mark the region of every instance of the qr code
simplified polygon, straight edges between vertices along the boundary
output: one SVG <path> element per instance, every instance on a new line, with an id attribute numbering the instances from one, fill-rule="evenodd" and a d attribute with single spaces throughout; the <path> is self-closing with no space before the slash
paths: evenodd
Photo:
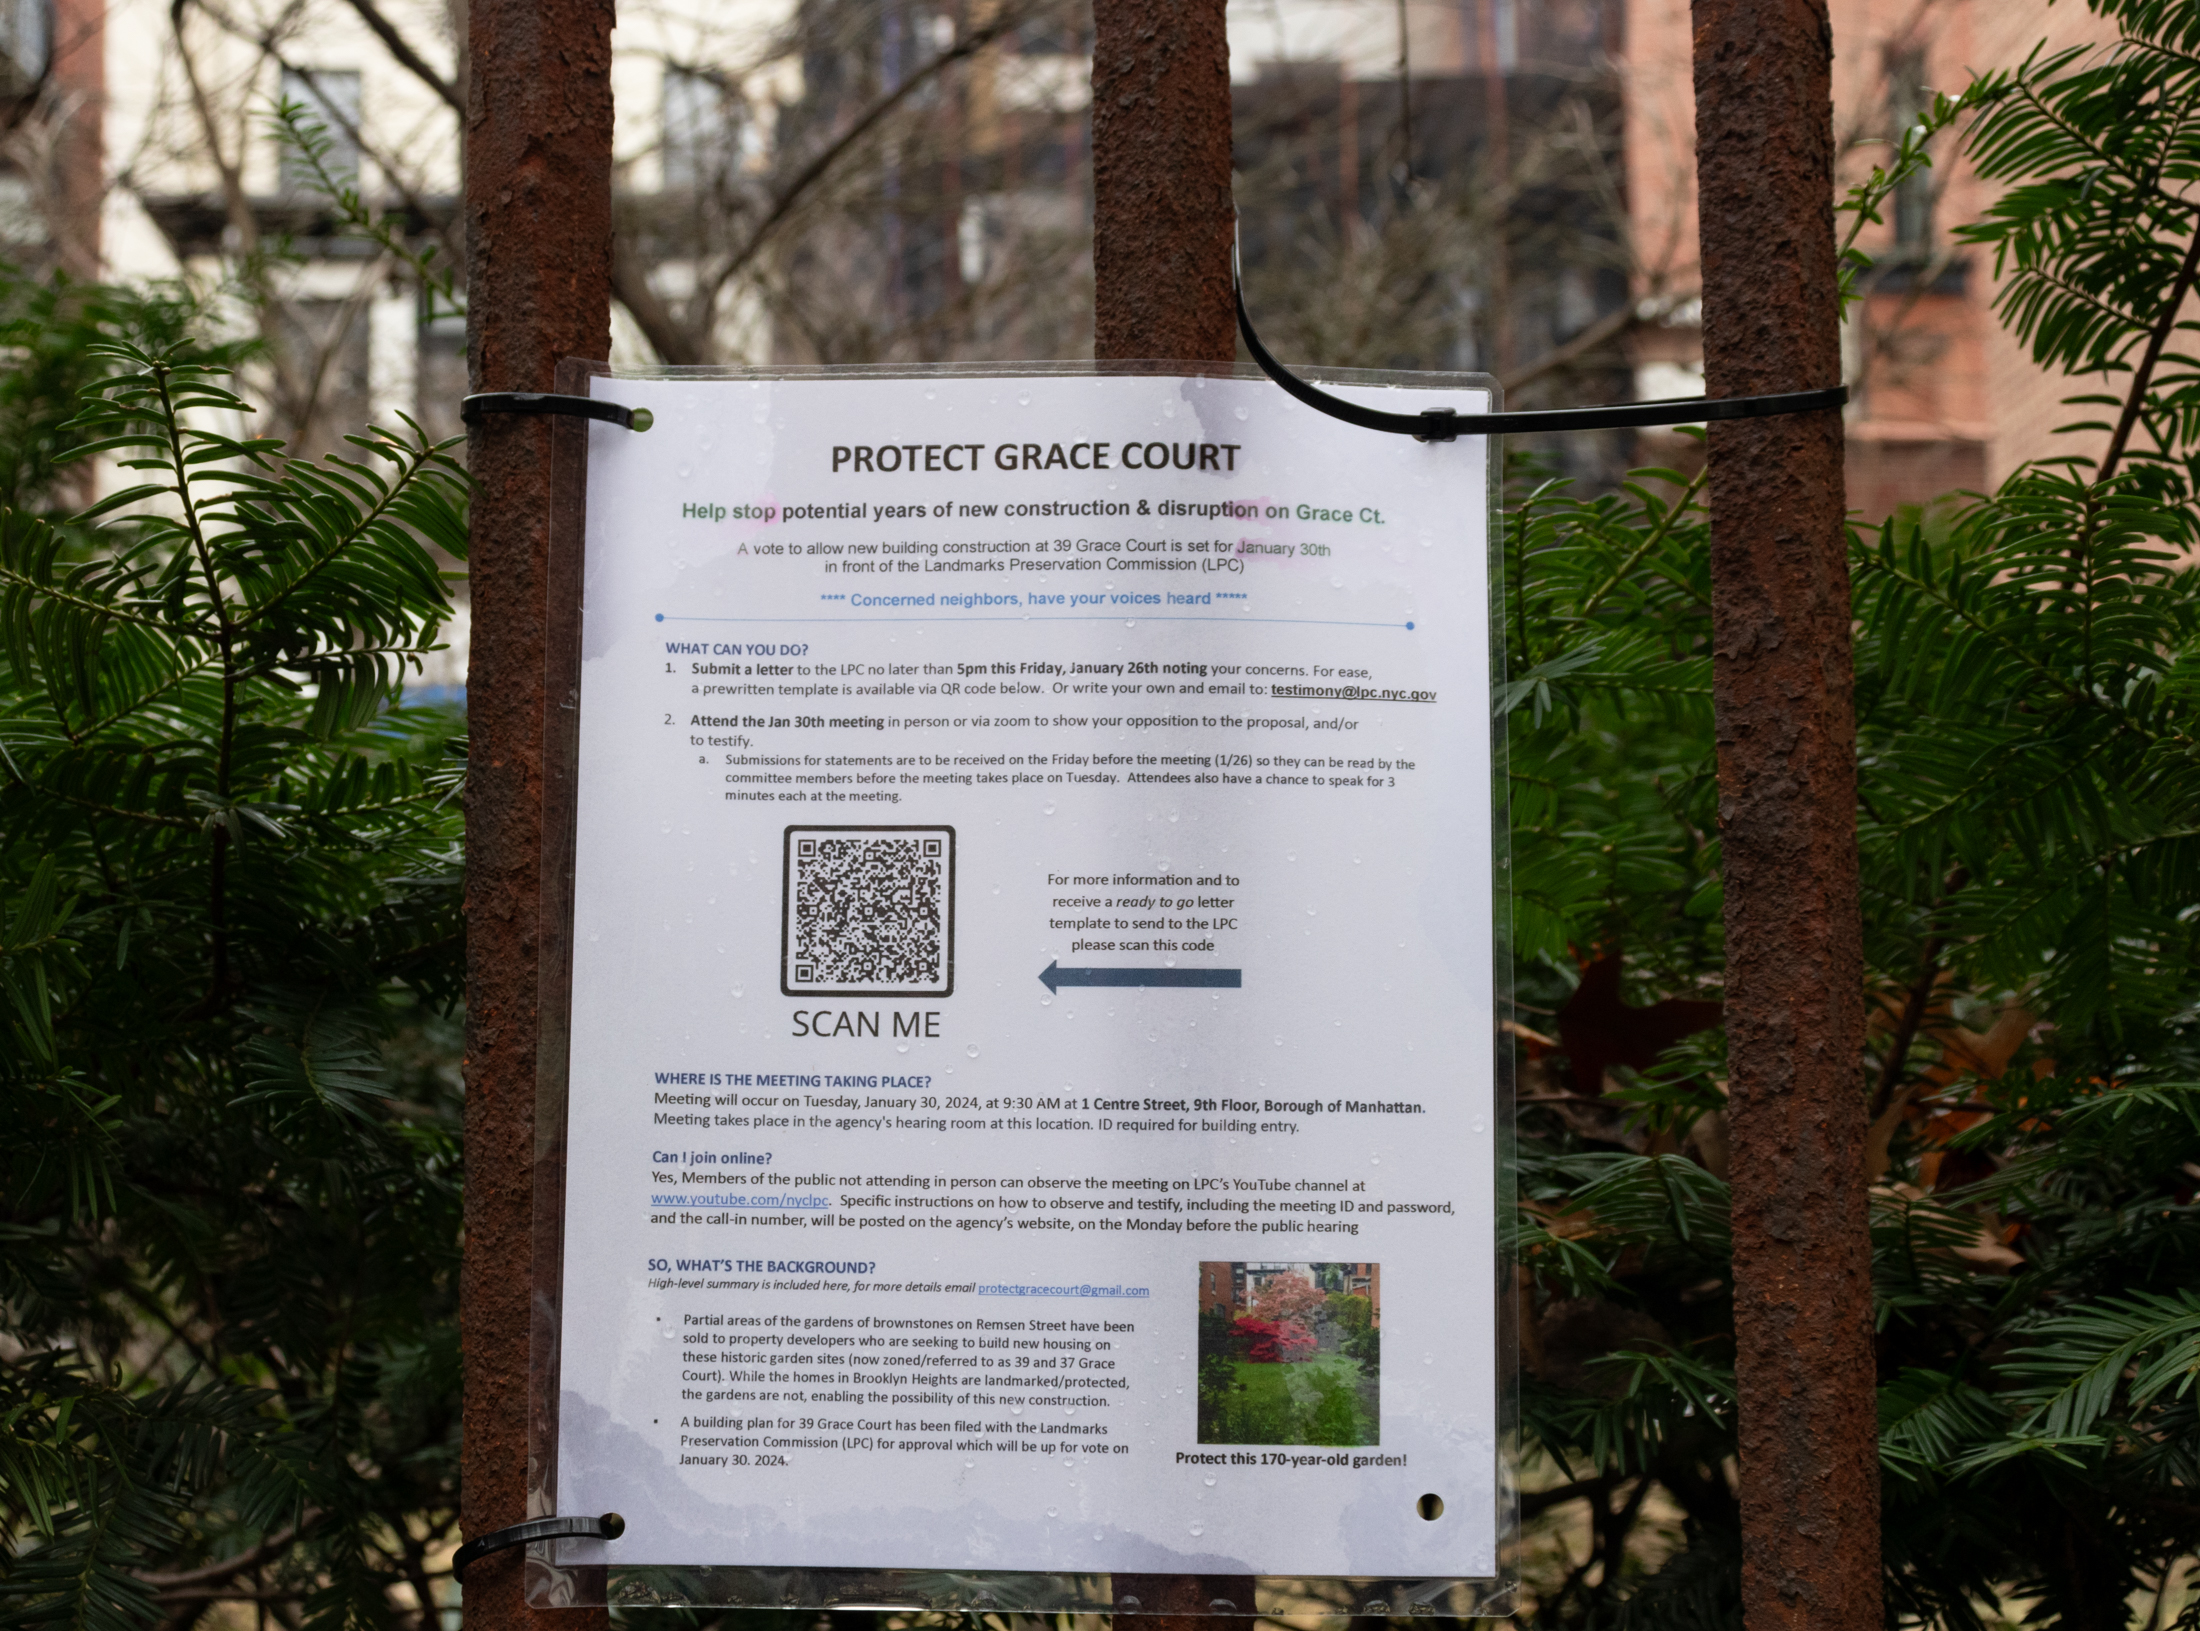
<path id="1" fill-rule="evenodd" d="M 788 995 L 948 996 L 953 986 L 954 828 L 945 826 L 787 827 L 785 849 L 782 989 Z"/>

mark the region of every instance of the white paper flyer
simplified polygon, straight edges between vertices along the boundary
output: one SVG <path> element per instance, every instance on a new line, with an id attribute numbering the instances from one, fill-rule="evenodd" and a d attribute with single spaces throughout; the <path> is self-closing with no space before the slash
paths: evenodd
<path id="1" fill-rule="evenodd" d="M 625 1515 L 612 1564 L 1425 1577 L 1495 1573 L 1498 1459 L 1487 442 L 1427 445 L 1339 426 L 1256 380 L 1056 376 L 595 380 L 595 394 L 652 410 L 653 429 L 590 432 L 557 1499 L 560 1511 Z M 1337 388 L 1388 408 L 1483 407 L 1476 392 Z"/>

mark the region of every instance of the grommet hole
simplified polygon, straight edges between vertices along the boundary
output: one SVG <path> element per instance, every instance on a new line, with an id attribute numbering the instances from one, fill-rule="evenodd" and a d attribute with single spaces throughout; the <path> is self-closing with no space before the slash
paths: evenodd
<path id="1" fill-rule="evenodd" d="M 1433 1493 L 1428 1493 L 1421 1496 L 1416 1503 L 1416 1511 L 1423 1520 L 1433 1521 L 1441 1517 L 1444 1510 L 1444 1503 L 1441 1497 Z"/>

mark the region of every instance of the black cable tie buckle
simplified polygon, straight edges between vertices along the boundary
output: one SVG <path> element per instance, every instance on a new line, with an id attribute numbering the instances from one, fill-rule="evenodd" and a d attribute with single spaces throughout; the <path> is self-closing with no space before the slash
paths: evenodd
<path id="1" fill-rule="evenodd" d="M 620 1514 L 614 1512 L 595 1517 L 547 1517 L 530 1520 L 497 1530 L 461 1546 L 453 1556 L 453 1575 L 460 1578 L 471 1564 L 494 1552 L 541 1541 L 560 1539 L 593 1539 L 616 1540 L 625 1532 L 625 1522 Z"/>
<path id="2" fill-rule="evenodd" d="M 1324 391 L 1291 373 L 1262 344 L 1251 322 L 1244 300 L 1237 248 L 1233 242 L 1232 273 L 1238 325 L 1252 359 L 1267 376 L 1298 401 L 1322 413 L 1366 429 L 1409 435 L 1422 442 L 1450 442 L 1461 436 L 1659 426 L 1774 416 L 1841 408 L 1849 400 L 1847 386 L 1737 398 L 1685 398 L 1571 409 L 1467 414 L 1448 408 L 1431 408 L 1416 414 L 1388 412 L 1351 402 Z"/>
<path id="3" fill-rule="evenodd" d="M 609 423 L 637 432 L 649 430 L 655 418 L 647 408 L 631 408 L 606 400 L 571 394 L 534 392 L 490 392 L 467 395 L 461 401 L 461 419 L 468 424 L 478 423 L 485 414 L 500 413 L 569 416 Z"/>

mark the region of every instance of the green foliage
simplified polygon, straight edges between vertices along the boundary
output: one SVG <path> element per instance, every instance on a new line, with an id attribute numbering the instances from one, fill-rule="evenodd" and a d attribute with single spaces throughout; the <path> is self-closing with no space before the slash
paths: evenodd
<path id="1" fill-rule="evenodd" d="M 2120 48 L 2034 58 L 1937 106 L 1883 174 L 1850 197 L 1852 217 L 1872 210 L 1936 128 L 1965 118 L 1980 170 L 2007 188 L 1971 237 L 2001 258 L 2005 317 L 2047 366 L 2108 373 L 2123 391 L 2083 417 L 2132 430 L 2113 468 L 2064 459 L 2018 472 L 1994 492 L 1903 515 L 1853 541 L 1860 852 L 1872 1027 L 1856 1084 L 1874 1127 L 1872 1212 L 1889 1623 L 1975 1628 L 1996 1598 L 2031 1598 L 2036 1625 L 2121 1626 L 2126 1597 L 2152 1591 L 2200 1532 L 2200 1085 L 2200 570 L 2195 569 L 2200 377 L 2178 318 L 2195 218 L 2179 197 L 2200 174 L 2200 15 L 2188 7 L 2119 0 Z M 1506 537 L 1517 990 L 1534 1012 L 1559 1008 L 1591 956 L 1624 952 L 1629 1002 L 1715 996 L 1722 961 L 1704 478 L 1642 471 L 1624 492 L 1590 502 L 1518 470 Z M 1721 1047 L 1707 1032 L 1615 1092 L 1570 1077 L 1556 1048 L 1527 1067 L 1518 1244 L 1533 1275 L 1523 1426 L 1557 1477 L 1584 1480 L 1594 1546 L 1616 1548 L 1640 1511 L 1603 1493 L 1649 1479 L 1682 1515 L 1684 1545 L 1647 1579 L 1614 1570 L 1600 1587 L 1577 1575 L 1547 1596 L 1538 1625 L 1738 1625 L 1738 1521 L 1730 1478 L 1733 1346 Z"/>
<path id="2" fill-rule="evenodd" d="M 1522 490 L 1506 516 L 1509 678 L 1499 701 L 1512 723 L 1511 809 L 1516 950 L 1528 964 L 1562 965 L 1572 947 L 1617 941 L 1656 957 L 1663 981 L 1680 986 L 1719 968 L 1717 865 L 1710 695 L 1708 529 L 1701 503 L 1702 478 L 1645 469 L 1616 494 L 1586 502 L 1572 497 L 1561 482 L 1544 482 Z"/>
<path id="3" fill-rule="evenodd" d="M 1372 1325 L 1356 1331 L 1346 1337 L 1341 1346 L 1342 1351 L 1357 1363 L 1362 1374 L 1369 1377 L 1379 1377 L 1381 1366 L 1381 1329 Z"/>
<path id="4" fill-rule="evenodd" d="M 39 385 L 7 396 L 15 484 L 0 515 L 0 1034 L 0 1360 L 0 1616 L 105 1631 L 196 1620 L 209 1590 L 239 1592 L 315 1627 L 386 1622 L 393 1586 L 429 1594 L 425 1556 L 456 1521 L 457 1084 L 446 1068 L 461 977 L 457 716 L 399 706 L 404 675 L 450 614 L 433 546 L 464 559 L 464 477 L 445 450 L 381 431 L 351 438 L 352 457 L 308 467 L 236 429 L 251 411 L 224 383 L 233 355 L 191 341 L 184 311 L 95 290 L 15 290 L 50 359 Z M 115 492 L 75 514 L 39 513 L 67 461 L 98 453 L 127 475 Z"/>
<path id="5" fill-rule="evenodd" d="M 1866 179 L 1851 187 L 1842 201 L 1841 213 L 1848 218 L 1839 254 L 1838 293 L 1843 315 L 1863 293 L 1865 281 L 1876 264 L 1873 256 L 1857 246 L 1867 226 L 1883 225 L 1882 209 L 1898 190 L 1930 169 L 1932 142 L 1976 109 L 1997 99 L 2004 89 L 2003 75 L 1978 78 L 1957 98 L 1936 93 L 1916 121 L 1897 136 L 1886 163 L 1874 167 Z"/>
<path id="6" fill-rule="evenodd" d="M 1372 1322 L 1372 1303 L 1367 1296 L 1337 1292 L 1329 1295 L 1326 1305 L 1326 1318 L 1335 1323 L 1347 1334 L 1355 1334 L 1369 1329 Z"/>
<path id="7" fill-rule="evenodd" d="M 161 288 L 140 294 L 104 286 L 31 278 L 0 262 L 0 351 L 8 360 L 0 375 L 0 507 L 35 510 L 47 506 L 61 467 L 85 433 L 65 428 L 77 415 L 81 393 L 100 372 L 90 347 L 118 335 L 158 348 L 181 339 L 190 307 Z M 243 349 L 230 346 L 215 354 L 234 359 Z"/>
<path id="8" fill-rule="evenodd" d="M 303 164 L 311 190 L 329 203 L 338 222 L 410 270 L 423 294 L 422 322 L 464 314 L 463 296 L 457 288 L 455 267 L 436 265 L 438 252 L 433 245 L 417 248 L 407 240 L 399 221 L 370 207 L 355 178 L 347 179 L 330 169 L 329 160 L 337 142 L 310 106 L 286 98 L 278 100 L 268 115 L 268 124 L 279 145 Z"/>
<path id="9" fill-rule="evenodd" d="M 181 304 L 0 279 L 0 336 L 22 364 L 0 381 L 0 1085 L 0 1157 L 0 1615 L 114 1631 L 195 1614 L 175 1575 L 256 1592 L 318 1628 L 388 1620 L 393 1586 L 424 1596 L 455 1515 L 457 1086 L 444 1070 L 460 969 L 456 720 L 400 706 L 402 675 L 448 614 L 431 546 L 463 559 L 462 479 L 444 451 L 380 432 L 352 439 L 352 457 L 306 468 L 237 429 L 248 409 L 222 383 L 235 355 L 192 343 Z M 2200 376 L 2181 322 L 2200 162 L 2200 13 L 2178 0 L 2095 0 L 2125 34 L 2113 52 L 2043 54 L 1933 106 L 1849 201 L 1843 295 L 1868 268 L 1857 233 L 1956 125 L 2002 197 L 1967 237 L 1997 257 L 2005 318 L 2045 365 L 2109 375 L 2121 390 L 2077 405 L 2120 437 L 2113 469 L 2055 460 L 1982 497 L 1899 517 L 1854 542 L 1861 855 L 1873 1028 L 1856 1084 L 1874 1122 L 1872 1219 L 1887 1596 L 1895 1623 L 1974 1628 L 1997 1595 L 2031 1599 L 2032 1624 L 2097 1627 L 2193 1546 L 2200 1463 L 2200 1028 L 2189 970 L 2200 965 L 2200 575 L 2193 568 Z M 1692 1037 L 1609 1095 L 1550 1052 L 1530 1063 L 1520 1137 L 1526 1437 L 1565 1488 L 1540 1509 L 1588 1519 L 1593 1557 L 1622 1558 L 1657 1492 L 1679 1545 L 1650 1571 L 1582 1566 L 1543 1597 L 1540 1625 L 1700 1631 L 1739 1624 L 1733 1321 L 1722 1054 L 1716 1032 Z M 1529 1016 L 1564 1004 L 1583 960 L 1623 952 L 1629 1001 L 1715 996 L 1723 964 L 1705 475 L 1653 469 L 1595 500 L 1518 469 L 1504 537 L 1517 987 Z M 1278 1291 L 1347 1331 L 1343 1353 L 1288 1366 L 1244 1364 L 1225 1309 L 1201 1316 L 1196 1403 L 1204 1442 L 1372 1443 L 1381 1335 L 1363 1301 L 1288 1282 Z M 293 105 L 276 117 L 353 230 L 424 267 L 326 168 L 326 138 Z M 68 461 L 100 452 L 140 479 L 67 516 Z"/>
<path id="10" fill-rule="evenodd" d="M 2118 22 L 2123 38 L 2114 50 L 2035 51 L 2018 70 L 1992 80 L 1967 145 L 1980 177 L 2009 184 L 1981 221 L 1958 230 L 1961 238 L 1993 249 L 2002 317 L 2043 366 L 2078 374 L 2131 375 L 2150 338 L 2200 331 L 2191 320 L 2172 323 L 2181 303 L 2164 299 L 2170 290 L 2190 286 L 2195 224 L 2188 194 L 2200 171 L 2200 16 L 2174 0 L 2093 0 L 2092 8 Z M 2173 490 L 2192 493 L 2200 458 L 2200 374 L 2191 358 L 2171 354 L 2170 365 L 2139 390 L 2139 416 L 2156 445 L 2131 451 Z M 2121 414 L 2130 391 L 2075 400 Z"/>
<path id="11" fill-rule="evenodd" d="M 2030 471 L 1957 514 L 1944 530 L 1902 516 L 1855 556 L 1859 725 L 1866 770 L 1862 840 L 1881 902 L 1933 912 L 1932 926 L 1962 938 L 1977 989 L 2034 987 L 2061 1029 L 2100 1028 L 2103 1041 L 2180 1010 L 2178 996 L 2200 943 L 2182 912 L 2200 893 L 2200 761 L 2193 756 L 2193 703 L 2160 684 L 2165 669 L 2200 630 L 2200 604 L 2181 554 L 2195 538 L 2188 509 L 2134 492 L 2135 481 L 2105 490 L 2054 472 Z"/>
<path id="12" fill-rule="evenodd" d="M 1218 1405 L 1211 1428 L 1202 1430 L 1201 1442 L 1218 1444 L 1332 1446 L 1372 1445 L 1379 1442 L 1378 1382 L 1350 1358 L 1330 1355 L 1291 1365 L 1234 1362 L 1235 1377 L 1218 1395 Z"/>

